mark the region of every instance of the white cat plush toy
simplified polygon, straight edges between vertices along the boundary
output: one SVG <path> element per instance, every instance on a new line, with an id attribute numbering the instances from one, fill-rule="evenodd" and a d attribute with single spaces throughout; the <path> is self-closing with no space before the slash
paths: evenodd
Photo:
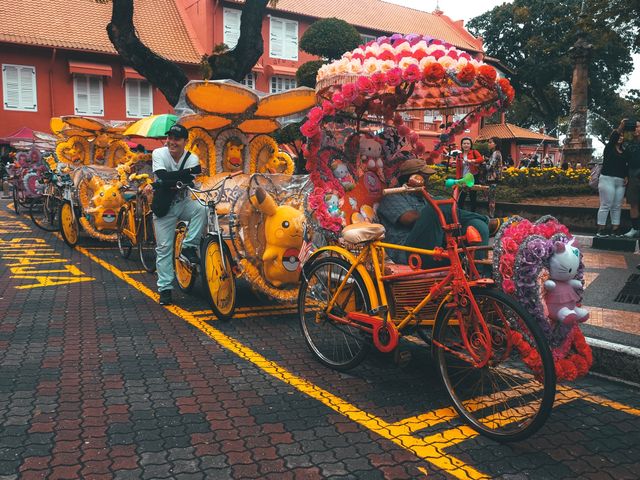
<path id="1" fill-rule="evenodd" d="M 582 288 L 582 282 L 575 279 L 580 263 L 580 251 L 570 244 L 566 244 L 560 241 L 556 241 L 553 246 L 554 252 L 550 258 L 549 271 L 549 280 L 545 281 L 544 286 L 546 293 L 545 301 L 548 311 L 549 318 L 566 324 L 586 321 L 589 317 L 589 312 L 576 304 L 581 300 L 577 290 Z"/>

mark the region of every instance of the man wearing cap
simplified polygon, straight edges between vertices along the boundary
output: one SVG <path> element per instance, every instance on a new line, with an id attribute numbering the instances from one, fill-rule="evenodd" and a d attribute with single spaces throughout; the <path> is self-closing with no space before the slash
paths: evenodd
<path id="1" fill-rule="evenodd" d="M 163 189 L 156 189 L 155 195 L 174 195 L 167 214 L 160 216 L 154 213 L 154 225 L 156 240 L 156 265 L 158 276 L 157 284 L 160 296 L 159 304 L 168 305 L 172 303 L 172 292 L 174 275 L 173 248 L 177 220 L 189 221 L 187 233 L 183 243 L 181 255 L 191 264 L 198 263 L 197 247 L 201 237 L 202 230 L 206 222 L 206 208 L 191 198 L 186 189 L 179 190 L 175 189 L 177 182 L 188 184 L 194 180 L 194 176 L 201 173 L 201 167 L 197 156 L 185 150 L 188 134 L 187 129 L 181 125 L 174 125 L 168 130 L 166 146 L 154 150 L 152 156 L 152 167 L 157 183 L 162 185 Z"/>
<path id="2" fill-rule="evenodd" d="M 432 249 L 437 246 L 444 246 L 445 239 L 444 234 L 435 211 L 420 192 L 388 195 L 382 198 L 377 213 L 381 222 L 385 228 L 385 242 L 426 249 Z M 482 244 L 487 246 L 489 238 L 490 222 L 489 217 L 458 208 L 458 218 L 464 230 L 470 226 L 476 227 L 482 238 Z M 399 167 L 398 178 L 401 185 L 406 183 L 411 175 L 420 174 L 427 183 L 429 176 L 436 171 L 427 165 L 425 161 L 417 158 L 413 158 L 404 161 Z M 388 249 L 387 254 L 397 263 L 407 263 L 408 253 L 403 251 Z M 432 257 L 423 256 L 423 267 L 430 268 L 443 265 L 442 261 L 437 263 Z M 447 221 L 451 222 L 451 208 L 448 204 L 441 207 Z M 497 219 L 491 219 L 492 230 L 497 229 Z M 478 252 L 476 256 L 479 260 L 484 252 Z"/>

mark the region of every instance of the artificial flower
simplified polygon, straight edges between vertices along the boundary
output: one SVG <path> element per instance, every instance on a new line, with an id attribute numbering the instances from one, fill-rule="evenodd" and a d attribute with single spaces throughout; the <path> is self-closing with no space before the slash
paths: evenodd
<path id="1" fill-rule="evenodd" d="M 475 77 L 476 73 L 476 68 L 472 65 L 468 63 L 462 67 L 457 76 L 458 80 L 463 83 L 469 83 L 473 81 Z"/>
<path id="2" fill-rule="evenodd" d="M 396 86 L 400 85 L 401 82 L 402 84 L 402 73 L 403 73 L 401 69 L 397 67 L 394 67 L 387 72 L 387 83 L 392 86 Z"/>
<path id="3" fill-rule="evenodd" d="M 446 72 L 442 65 L 438 63 L 429 63 L 423 71 L 423 79 L 427 82 L 433 83 L 438 82 L 444 78 Z"/>

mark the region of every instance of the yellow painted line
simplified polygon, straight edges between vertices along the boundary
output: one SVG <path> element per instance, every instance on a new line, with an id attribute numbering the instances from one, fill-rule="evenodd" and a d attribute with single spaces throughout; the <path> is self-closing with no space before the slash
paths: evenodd
<path id="1" fill-rule="evenodd" d="M 567 395 L 574 399 L 579 399 L 591 402 L 592 403 L 628 413 L 629 415 L 640 416 L 640 409 L 618 402 L 609 399 L 598 395 L 591 394 L 582 390 L 564 386 L 559 386 L 556 398 Z"/>
<path id="2" fill-rule="evenodd" d="M 290 311 L 279 311 L 261 312 L 239 313 L 235 312 L 233 317 L 234 319 L 247 318 L 263 318 L 272 316 L 283 315 L 292 315 L 297 313 L 297 310 Z M 210 310 L 207 316 L 199 316 L 198 318 L 203 321 L 217 321 L 217 317 Z"/>
<path id="3" fill-rule="evenodd" d="M 147 273 L 147 271 L 145 270 L 130 270 L 126 271 L 123 271 L 123 273 L 130 274 L 138 274 Z"/>
<path id="4" fill-rule="evenodd" d="M 415 437 L 407 427 L 388 423 L 382 419 L 360 409 L 328 391 L 290 372 L 277 363 L 270 360 L 209 325 L 192 313 L 176 305 L 170 305 L 165 308 L 191 325 L 197 328 L 225 348 L 261 369 L 273 377 L 286 383 L 297 390 L 322 403 L 329 408 L 399 446 L 412 452 L 418 457 L 457 478 L 468 480 L 485 479 L 490 477 L 454 457 L 444 454 L 442 445 Z M 84 248 L 76 246 L 77 250 L 113 274 L 153 300 L 158 301 L 158 294 L 112 265 L 97 257 Z"/>
<path id="5" fill-rule="evenodd" d="M 266 312 L 278 310 L 286 310 L 297 309 L 297 307 L 292 305 L 257 305 L 253 306 L 245 306 L 236 308 L 236 312 Z M 199 310 L 191 312 L 194 315 L 200 316 L 201 315 L 210 315 L 212 310 Z"/>

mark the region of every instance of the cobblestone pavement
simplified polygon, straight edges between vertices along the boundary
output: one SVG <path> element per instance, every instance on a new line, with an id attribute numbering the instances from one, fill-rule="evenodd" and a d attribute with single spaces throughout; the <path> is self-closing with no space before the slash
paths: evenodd
<path id="1" fill-rule="evenodd" d="M 214 321 L 198 289 L 190 297 L 177 293 L 178 306 L 162 307 L 155 302 L 154 277 L 141 271 L 138 263 L 119 258 L 117 249 L 82 236 L 80 247 L 73 251 L 54 235 L 33 230 L 28 219 L 12 215 L 2 204 L 0 214 L 0 479 L 120 479 L 335 478 L 376 479 L 381 478 L 636 479 L 640 468 L 640 389 L 592 377 L 560 388 L 553 413 L 543 429 L 525 442 L 503 445 L 479 436 L 457 419 L 425 347 L 412 342 L 401 345 L 412 354 L 410 364 L 399 368 L 391 356 L 374 355 L 347 375 L 326 369 L 314 360 L 304 344 L 293 309 L 285 305 L 265 305 L 242 287 L 238 317 L 227 323 Z"/>

